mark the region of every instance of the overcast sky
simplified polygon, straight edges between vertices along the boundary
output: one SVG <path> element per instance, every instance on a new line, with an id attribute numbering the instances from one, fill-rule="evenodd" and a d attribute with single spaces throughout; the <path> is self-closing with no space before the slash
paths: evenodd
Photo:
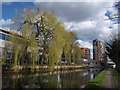
<path id="1" fill-rule="evenodd" d="M 55 16 L 61 21 L 65 24 L 65 28 L 69 31 L 74 31 L 77 36 L 77 40 L 80 44 L 81 47 L 86 47 L 91 49 L 91 50 L 93 49 L 92 42 L 95 39 L 101 39 L 106 41 L 111 34 L 119 32 L 118 31 L 118 25 L 113 22 L 114 21 L 109 20 L 109 15 L 112 14 L 116 13 L 116 11 L 113 6 L 114 6 L 115 1 L 107 2 L 36 2 L 39 0 L 30 0 L 34 2 L 26 2 L 28 3 L 23 2 L 15 3 L 10 3 L 13 1 L 17 1 L 15 0 L 11 0 L 11 2 L 9 0 L 9 3 L 3 3 L 2 6 L 2 17 L 0 21 L 4 27 L 5 29 L 9 24 L 14 23 L 11 19 L 16 16 L 15 11 L 16 8 L 22 9 L 26 8 L 28 6 L 38 6 L 44 8 L 46 8 L 50 10 L 54 11 Z"/>

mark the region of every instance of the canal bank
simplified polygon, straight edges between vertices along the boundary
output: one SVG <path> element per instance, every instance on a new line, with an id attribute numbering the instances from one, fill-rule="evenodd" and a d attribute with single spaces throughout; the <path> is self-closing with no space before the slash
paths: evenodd
<path id="1" fill-rule="evenodd" d="M 35 66 L 34 68 L 34 72 L 31 71 L 33 70 L 32 66 L 27 66 L 29 65 L 25 66 L 16 66 L 16 68 L 14 68 L 11 66 L 3 67 L 2 70 L 3 73 L 27 73 L 25 72 L 29 73 L 27 72 L 32 73 L 39 73 L 37 72 L 41 73 L 45 73 L 57 71 L 72 70 L 78 69 L 82 69 L 97 68 L 103 68 L 101 66 L 91 65 L 68 65 L 54 66 L 45 66 L 47 65 L 43 66 Z"/>

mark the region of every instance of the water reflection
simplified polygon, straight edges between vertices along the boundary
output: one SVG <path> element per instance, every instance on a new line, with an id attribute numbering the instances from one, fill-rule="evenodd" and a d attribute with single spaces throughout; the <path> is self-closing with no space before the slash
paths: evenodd
<path id="1" fill-rule="evenodd" d="M 55 72 L 51 74 L 52 73 L 42 74 L 38 74 L 40 73 L 34 74 L 29 74 L 31 75 L 26 74 L 22 75 L 24 74 L 14 75 L 3 75 L 2 80 L 3 78 L 2 83 L 3 83 L 2 86 L 4 88 L 84 88 L 87 84 L 89 82 L 94 79 L 95 76 L 99 73 L 101 69 L 88 69 L 90 70 L 83 69 L 85 70 L 78 69 L 80 70 L 69 71 Z"/>

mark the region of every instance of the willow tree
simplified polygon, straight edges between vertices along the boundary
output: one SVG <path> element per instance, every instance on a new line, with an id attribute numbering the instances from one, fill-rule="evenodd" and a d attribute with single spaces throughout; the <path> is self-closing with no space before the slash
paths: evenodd
<path id="1" fill-rule="evenodd" d="M 74 60 L 76 64 L 80 64 L 81 56 L 82 52 L 81 51 L 80 45 L 77 43 L 75 43 L 74 48 L 74 54 L 75 60 Z"/>
<path id="2" fill-rule="evenodd" d="M 32 64 L 32 70 L 34 73 L 35 63 L 37 61 L 38 53 L 38 47 L 36 37 L 36 35 L 33 31 L 33 27 L 27 24 L 25 24 L 20 30 L 20 31 L 15 34 L 15 32 L 10 32 L 12 33 L 11 37 L 12 37 L 13 53 L 14 57 L 14 67 L 16 70 L 16 66 L 19 65 L 23 65 L 27 67 L 27 66 Z"/>
<path id="3" fill-rule="evenodd" d="M 66 37 L 64 38 L 65 40 L 64 50 L 63 48 L 65 56 L 65 57 L 69 65 L 71 62 L 70 54 L 71 48 L 71 44 L 70 37 L 71 39 L 69 32 L 68 32 L 66 36 L 65 34 Z"/>
<path id="4" fill-rule="evenodd" d="M 37 65 L 38 53 L 38 46 L 36 42 L 37 42 L 36 39 L 36 35 L 32 33 L 29 37 L 29 45 L 28 49 L 30 53 L 30 57 L 32 62 L 31 61 L 32 65 L 32 70 L 34 73 L 35 67 Z"/>
<path id="5" fill-rule="evenodd" d="M 39 49 L 38 51 L 39 57 L 38 56 L 39 62 L 41 64 L 45 63 L 46 64 L 50 62 L 51 64 L 52 60 L 54 60 L 54 63 L 58 64 L 60 62 L 63 49 L 63 46 L 64 48 L 66 42 L 68 42 L 70 36 L 68 32 L 66 31 L 65 30 L 62 23 L 58 21 L 56 17 L 52 14 L 39 8 L 35 9 L 29 10 L 24 11 L 22 15 L 17 18 L 17 23 L 19 27 L 19 31 L 21 31 L 24 27 L 25 26 L 27 25 L 29 27 L 30 25 L 33 29 L 33 33 L 37 34 L 36 35 L 36 37 L 38 41 L 38 43 L 37 41 Z M 68 37 L 68 40 L 64 40 L 67 39 L 64 37 Z M 53 55 L 53 59 L 50 58 L 52 58 L 52 57 Z M 53 53 L 55 54 L 52 54 Z"/>
<path id="6" fill-rule="evenodd" d="M 61 62 L 63 50 L 64 47 L 66 42 L 65 43 L 65 38 L 64 38 L 67 32 L 67 30 L 66 32 L 62 24 L 63 23 L 61 23 L 57 21 L 56 20 L 57 23 L 55 25 L 54 30 L 55 28 L 54 34 L 52 38 L 51 42 L 49 46 L 49 62 L 50 66 L 52 63 L 52 65 L 57 64 L 55 65 L 61 64 Z"/>
<path id="7" fill-rule="evenodd" d="M 4 50 L 2 58 L 2 65 L 6 65 L 7 61 L 6 57 L 7 53 L 7 47 L 5 43 L 5 45 Z"/>
<path id="8" fill-rule="evenodd" d="M 58 21 L 56 17 L 51 13 L 45 10 L 43 10 L 39 8 L 35 9 L 29 9 L 24 11 L 20 14 L 14 19 L 14 24 L 15 28 L 13 29 L 18 29 L 16 30 L 20 31 L 20 37 L 18 38 L 14 37 L 15 40 L 13 41 L 14 43 L 14 52 L 16 52 L 14 56 L 15 56 L 14 62 L 15 60 L 15 65 L 17 65 L 17 61 L 18 62 L 23 65 L 26 61 L 26 57 L 30 57 L 30 60 L 31 58 L 33 69 L 35 66 L 36 62 L 39 64 L 45 64 L 52 65 L 56 64 L 57 65 L 61 63 L 62 55 L 63 51 L 65 54 L 65 56 L 69 63 L 73 62 L 76 59 L 73 51 L 74 47 L 75 39 L 75 35 L 70 32 L 67 32 L 64 27 L 62 23 Z M 27 54 L 29 53 L 30 55 Z M 17 60 L 21 60 L 19 61 Z M 22 43 L 19 43 L 20 42 Z"/>
<path id="9" fill-rule="evenodd" d="M 19 45 L 19 37 L 16 33 L 15 35 L 15 32 L 11 32 L 11 40 L 12 44 L 13 56 L 13 68 L 16 69 L 19 61 L 18 62 L 18 58 L 19 54 L 18 56 L 20 48 Z"/>
<path id="10" fill-rule="evenodd" d="M 24 26 L 30 27 L 28 26 L 32 27 L 32 30 L 33 32 L 36 36 L 37 41 L 39 49 L 38 51 L 39 55 L 38 57 L 39 61 L 39 64 L 48 63 L 48 45 L 51 40 L 52 35 L 53 37 L 54 25 L 56 21 L 56 18 L 51 14 L 46 11 L 43 10 L 39 8 L 35 9 L 33 9 L 27 10 L 25 11 L 16 18 L 14 19 L 16 23 L 15 22 L 15 26 L 17 26 L 17 28 L 20 32 L 21 30 Z"/>
<path id="11" fill-rule="evenodd" d="M 74 62 L 75 58 L 74 57 L 74 50 L 75 38 L 75 34 L 72 32 L 67 32 L 64 38 L 65 39 L 65 43 L 63 51 L 65 53 L 65 57 L 69 65 L 70 64 L 73 62 Z"/>

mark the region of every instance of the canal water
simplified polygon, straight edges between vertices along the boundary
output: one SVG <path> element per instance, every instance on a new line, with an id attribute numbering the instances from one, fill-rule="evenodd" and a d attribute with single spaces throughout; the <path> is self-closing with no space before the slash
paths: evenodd
<path id="1" fill-rule="evenodd" d="M 95 78 L 101 70 L 100 68 L 96 68 L 92 69 L 79 69 L 75 70 L 59 71 L 51 73 L 50 71 L 50 73 L 46 73 L 40 74 L 41 73 L 31 74 L 3 74 L 2 77 L 2 88 L 84 88 L 89 82 Z"/>

